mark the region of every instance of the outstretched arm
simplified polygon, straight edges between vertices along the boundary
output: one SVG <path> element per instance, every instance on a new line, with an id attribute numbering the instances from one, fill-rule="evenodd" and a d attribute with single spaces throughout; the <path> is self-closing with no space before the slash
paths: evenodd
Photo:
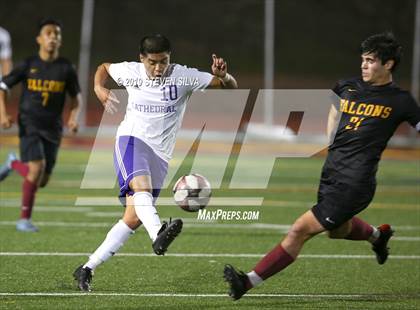
<path id="1" fill-rule="evenodd" d="M 3 129 L 7 129 L 11 127 L 13 122 L 11 117 L 7 112 L 6 108 L 6 104 L 7 94 L 5 90 L 0 90 L 0 125 Z"/>
<path id="2" fill-rule="evenodd" d="M 79 116 L 83 102 L 82 104 L 82 98 L 81 93 L 79 93 L 75 96 L 70 98 L 70 113 L 67 125 L 71 133 L 77 133 L 79 126 Z"/>
<path id="3" fill-rule="evenodd" d="M 119 103 L 119 102 L 115 95 L 110 90 L 105 87 L 105 83 L 110 75 L 109 72 L 110 63 L 102 63 L 97 69 L 94 79 L 94 90 L 96 95 L 104 107 L 107 112 L 112 114 L 117 111 L 115 104 Z"/>
<path id="4" fill-rule="evenodd" d="M 1 59 L 0 60 L 1 74 L 3 76 L 4 76 L 8 75 L 11 71 L 13 66 L 11 58 L 3 58 Z"/>
<path id="5" fill-rule="evenodd" d="M 332 143 L 335 137 L 336 132 L 337 130 L 341 115 L 337 109 L 335 105 L 331 105 L 328 117 L 327 124 L 327 135 L 329 143 Z"/>
<path id="6" fill-rule="evenodd" d="M 212 55 L 213 62 L 211 68 L 212 68 L 212 72 L 214 76 L 208 87 L 209 88 L 219 88 L 234 89 L 238 88 L 237 82 L 236 81 L 234 77 L 227 72 L 227 62 L 224 61 L 223 58 L 220 58 L 215 54 Z"/>
<path id="7" fill-rule="evenodd" d="M 28 65 L 27 61 L 18 64 L 12 71 L 9 75 L 3 76 L 0 82 L 0 125 L 3 129 L 7 129 L 11 127 L 13 122 L 11 117 L 7 112 L 7 108 L 6 108 L 8 93 L 11 88 L 26 78 L 27 67 Z"/>

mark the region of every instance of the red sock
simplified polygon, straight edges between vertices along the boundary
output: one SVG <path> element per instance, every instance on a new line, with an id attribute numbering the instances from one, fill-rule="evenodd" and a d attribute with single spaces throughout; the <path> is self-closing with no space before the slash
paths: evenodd
<path id="1" fill-rule="evenodd" d="M 268 278 L 282 270 L 292 263 L 295 259 L 286 252 L 280 244 L 279 244 L 261 259 L 257 264 L 253 270 L 264 280 Z"/>
<path id="2" fill-rule="evenodd" d="M 353 216 L 352 221 L 352 228 L 349 234 L 345 239 L 352 240 L 368 240 L 370 236 L 371 236 L 373 232 L 373 228 L 370 225 L 359 218 Z"/>
<path id="3" fill-rule="evenodd" d="M 32 209 L 34 204 L 35 196 L 37 189 L 37 185 L 25 179 L 22 186 L 22 200 L 21 215 L 21 219 L 30 219 L 31 217 Z"/>
<path id="4" fill-rule="evenodd" d="M 27 164 L 19 160 L 14 160 L 11 164 L 12 169 L 16 171 L 20 175 L 25 178 L 27 175 L 29 171 L 29 168 Z"/>

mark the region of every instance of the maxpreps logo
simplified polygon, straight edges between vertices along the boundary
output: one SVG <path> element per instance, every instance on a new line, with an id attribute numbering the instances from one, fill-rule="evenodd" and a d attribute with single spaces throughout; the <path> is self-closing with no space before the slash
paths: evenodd
<path id="1" fill-rule="evenodd" d="M 229 90 L 194 92 L 189 100 L 187 113 L 182 128 L 187 133 L 175 148 L 173 161 L 168 169 L 168 176 L 161 188 L 170 188 L 176 174 L 187 158 L 190 171 L 198 171 L 209 178 L 213 189 L 240 189 L 252 191 L 256 189 L 267 189 L 276 159 L 286 157 L 309 157 L 324 149 L 332 141 L 327 135 L 328 114 L 332 106 L 339 106 L 340 98 L 329 89 L 323 90 L 279 90 L 275 89 L 259 90 L 254 103 L 248 126 L 241 126 L 244 113 L 250 100 L 250 89 Z M 94 143 L 81 185 L 81 189 L 113 189 L 115 185 L 115 170 L 103 160 L 99 143 Z M 275 127 L 258 127 L 251 124 L 259 124 L 264 117 L 264 105 L 270 99 L 274 104 L 273 119 L 278 120 Z M 127 112 L 147 111 L 154 113 L 140 105 L 146 103 L 136 102 L 137 106 L 128 100 L 127 91 L 117 88 L 114 92 L 127 103 Z M 176 84 L 162 91 L 162 102 L 159 106 L 169 106 L 176 103 L 172 100 L 181 94 L 182 90 L 177 93 Z M 221 209 L 218 213 L 200 214 L 200 221 L 215 218 L 241 218 L 245 214 L 224 213 Z M 307 144 L 306 139 L 297 139 L 301 136 L 312 136 L 319 133 L 320 142 Z M 103 127 L 109 126 L 109 115 L 104 113 L 98 133 L 98 139 Z M 228 200 L 223 202 L 222 206 L 235 206 L 241 197 L 235 197 L 234 201 Z M 250 206 L 261 206 L 264 200 L 260 195 Z M 339 122 L 329 123 L 331 131 L 335 132 Z M 251 200 L 247 197 L 240 205 L 243 206 Z M 287 147 L 277 141 L 281 140 L 287 141 Z M 78 203 L 82 204 L 85 197 L 81 197 Z M 166 108 L 161 107 L 157 109 L 160 113 Z M 105 199 L 100 203 L 109 203 L 109 199 Z M 109 147 L 114 147 L 110 138 Z M 276 143 L 271 143 L 269 139 L 275 139 Z M 270 135 L 272 131 L 276 131 L 275 135 Z M 193 123 L 193 127 L 185 126 Z M 314 123 L 317 129 L 314 133 Z M 235 155 L 231 152 L 235 149 Z M 217 135 L 212 134 L 213 130 Z"/>
<path id="2" fill-rule="evenodd" d="M 231 210 L 227 211 L 220 209 L 215 210 L 211 211 L 204 209 L 200 209 L 197 215 L 197 220 L 206 221 L 229 220 L 243 220 L 247 221 L 252 220 L 259 220 L 259 211 L 235 211 Z"/>

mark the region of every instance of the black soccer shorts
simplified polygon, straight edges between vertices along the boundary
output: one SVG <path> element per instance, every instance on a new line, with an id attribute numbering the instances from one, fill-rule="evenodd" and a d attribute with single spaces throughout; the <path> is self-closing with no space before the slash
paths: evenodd
<path id="1" fill-rule="evenodd" d="M 341 182 L 336 178 L 329 177 L 321 179 L 318 192 L 318 203 L 311 209 L 317 219 L 326 230 L 332 230 L 340 226 L 366 208 L 372 200 L 375 192 L 376 186 L 375 182 L 360 184 L 350 184 Z"/>
<path id="2" fill-rule="evenodd" d="M 20 159 L 24 162 L 39 160 L 45 159 L 46 165 L 45 169 L 45 173 L 50 175 L 55 165 L 59 147 L 59 144 L 54 143 L 47 140 L 36 134 L 30 134 L 32 135 L 20 136 Z"/>

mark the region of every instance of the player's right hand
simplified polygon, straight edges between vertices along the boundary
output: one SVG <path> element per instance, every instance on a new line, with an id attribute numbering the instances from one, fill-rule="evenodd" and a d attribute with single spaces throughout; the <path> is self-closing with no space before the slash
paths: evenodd
<path id="1" fill-rule="evenodd" d="M 224 60 L 223 58 L 219 57 L 215 54 L 212 54 L 212 60 L 213 62 L 211 67 L 212 69 L 212 73 L 216 76 L 222 78 L 223 78 L 226 76 L 227 72 L 227 64 Z"/>
<path id="2" fill-rule="evenodd" d="M 0 116 L 0 124 L 3 129 L 8 129 L 12 126 L 13 122 L 11 116 L 7 114 Z"/>
<path id="3" fill-rule="evenodd" d="M 120 102 L 112 91 L 104 87 L 100 86 L 96 86 L 94 89 L 96 95 L 103 105 L 106 112 L 113 114 L 118 111 L 116 104 L 119 104 Z"/>

